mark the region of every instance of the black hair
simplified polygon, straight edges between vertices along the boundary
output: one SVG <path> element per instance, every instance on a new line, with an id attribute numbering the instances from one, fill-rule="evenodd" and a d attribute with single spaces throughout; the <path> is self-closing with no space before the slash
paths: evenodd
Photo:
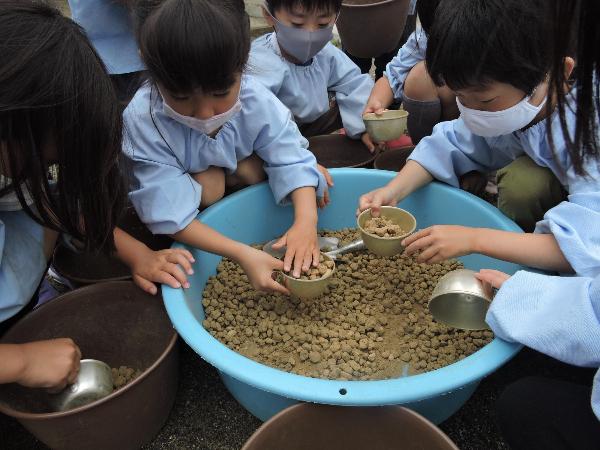
<path id="1" fill-rule="evenodd" d="M 551 66 L 551 56 L 547 46 L 548 39 L 553 31 L 546 17 L 547 0 L 446 0 L 439 3 L 435 16 L 435 20 L 430 31 L 426 56 L 426 63 L 428 71 L 435 83 L 440 86 L 445 84 L 454 90 L 484 86 L 493 81 L 507 83 L 529 94 L 546 78 Z"/>
<path id="2" fill-rule="evenodd" d="M 441 0 L 417 0 L 416 11 L 423 30 L 428 36 L 433 24 L 437 8 Z"/>
<path id="3" fill-rule="evenodd" d="M 87 250 L 114 250 L 113 231 L 125 200 L 125 192 L 117 161 L 121 151 L 122 119 L 114 90 L 102 62 L 81 29 L 57 10 L 40 1 L 28 0 L 0 0 L 0 172 L 11 178 L 12 184 L 0 188 L 0 196 L 14 190 L 24 211 L 40 224 L 60 232 L 65 232 L 82 241 Z M 55 196 L 47 178 L 51 164 L 59 164 Z M 34 204 L 27 206 L 25 192 L 30 194 Z"/>
<path id="4" fill-rule="evenodd" d="M 557 108 L 565 141 L 575 172 L 584 175 L 583 165 L 587 157 L 600 160 L 600 128 L 598 123 L 600 111 L 600 26 L 600 2 L 596 0 L 551 0 L 550 19 L 554 29 L 550 37 L 551 49 L 550 92 L 556 93 Z M 576 93 L 575 108 L 576 123 L 574 129 L 569 130 L 566 119 L 567 111 L 572 112 L 567 92 L 564 88 L 568 83 L 564 68 L 564 59 L 566 54 L 573 54 L 577 63 L 574 89 Z"/>
<path id="5" fill-rule="evenodd" d="M 271 13 L 274 13 L 282 9 L 291 10 L 295 7 L 301 7 L 308 12 L 324 11 L 332 13 L 337 13 L 341 10 L 342 0 L 266 0 L 266 3 Z"/>
<path id="6" fill-rule="evenodd" d="M 173 93 L 189 93 L 196 89 L 200 89 L 205 92 L 225 91 L 235 83 L 236 75 L 242 72 L 246 65 L 250 49 L 250 27 L 243 0 L 138 0 L 133 7 L 135 27 L 141 54 L 151 77 Z"/>

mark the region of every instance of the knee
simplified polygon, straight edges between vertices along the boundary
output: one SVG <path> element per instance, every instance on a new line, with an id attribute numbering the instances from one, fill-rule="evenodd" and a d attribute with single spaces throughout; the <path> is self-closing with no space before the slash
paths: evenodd
<path id="1" fill-rule="evenodd" d="M 211 167 L 203 172 L 193 175 L 193 178 L 202 186 L 202 190 L 200 208 L 205 208 L 213 204 L 222 199 L 225 193 L 225 174 L 223 168 Z"/>
<path id="2" fill-rule="evenodd" d="M 263 168 L 263 161 L 255 154 L 243 160 L 238 162 L 238 166 L 233 179 L 238 183 L 245 185 L 252 185 L 260 183 L 266 179 L 266 174 Z"/>
<path id="3" fill-rule="evenodd" d="M 424 62 L 420 62 L 412 68 L 407 77 L 404 84 L 404 92 L 405 96 L 411 99 L 419 101 L 434 101 L 439 99 L 436 87 L 428 73 Z"/>

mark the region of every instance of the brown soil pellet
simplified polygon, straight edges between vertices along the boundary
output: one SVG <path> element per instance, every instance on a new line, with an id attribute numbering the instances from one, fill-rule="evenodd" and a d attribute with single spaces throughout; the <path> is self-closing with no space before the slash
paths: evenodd
<path id="1" fill-rule="evenodd" d="M 140 370 L 136 370 L 129 367 L 123 366 L 118 367 L 120 368 L 112 368 L 113 386 L 115 390 L 119 389 L 125 386 L 140 376 L 142 372 Z"/>
<path id="2" fill-rule="evenodd" d="M 382 237 L 397 237 L 406 234 L 398 224 L 394 223 L 391 219 L 383 217 L 378 217 L 376 218 L 372 218 L 366 221 L 364 229 L 367 233 L 377 236 Z"/>
<path id="3" fill-rule="evenodd" d="M 320 297 L 309 301 L 254 291 L 241 267 L 226 258 L 219 264 L 216 275 L 208 280 L 203 297 L 203 303 L 206 316 L 203 325 L 214 337 L 237 352 L 261 363 L 301 375 L 318 378 L 346 380 L 369 380 L 395 378 L 408 371 L 412 374 L 438 369 L 470 355 L 488 343 L 494 337 L 490 331 L 467 331 L 452 329 L 435 322 L 428 311 L 427 302 L 439 278 L 450 271 L 462 267 L 458 261 L 452 260 L 433 265 L 419 264 L 411 257 L 400 255 L 388 258 L 378 257 L 364 251 L 341 256 L 336 269 L 337 276 L 332 278 L 328 291 Z M 339 237 L 342 245 L 359 237 L 356 229 L 344 229 L 336 232 L 321 232 L 325 235 Z"/>

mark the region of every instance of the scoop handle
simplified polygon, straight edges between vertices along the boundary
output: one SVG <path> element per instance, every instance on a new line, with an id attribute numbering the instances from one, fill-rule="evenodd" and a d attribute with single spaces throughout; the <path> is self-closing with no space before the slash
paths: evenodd
<path id="1" fill-rule="evenodd" d="M 325 255 L 335 259 L 339 255 L 351 252 L 362 250 L 366 248 L 364 243 L 362 239 L 359 239 L 348 244 L 340 248 L 325 253 Z"/>

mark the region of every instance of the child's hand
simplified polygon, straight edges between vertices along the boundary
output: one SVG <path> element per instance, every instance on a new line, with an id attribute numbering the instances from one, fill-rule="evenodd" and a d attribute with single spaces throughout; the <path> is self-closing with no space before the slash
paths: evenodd
<path id="1" fill-rule="evenodd" d="M 328 171 L 323 165 L 317 164 L 317 168 L 323 175 L 327 183 L 327 187 L 324 192 L 324 196 L 322 198 L 318 198 L 317 202 L 319 208 L 323 208 L 327 206 L 330 202 L 329 188 L 334 186 L 333 179 Z"/>
<path id="2" fill-rule="evenodd" d="M 418 263 L 434 264 L 454 257 L 463 256 L 474 252 L 474 244 L 476 229 L 468 227 L 448 225 L 436 225 L 417 232 L 406 238 L 402 243 L 405 248 L 405 254 L 408 255 L 421 251 L 417 258 Z"/>
<path id="3" fill-rule="evenodd" d="M 141 289 L 155 296 L 158 291 L 157 286 L 153 283 L 159 283 L 166 284 L 175 289 L 183 287 L 187 289 L 190 287 L 186 274 L 190 275 L 194 274 L 191 264 L 195 261 L 192 255 L 188 250 L 180 249 L 170 249 L 158 251 L 153 251 L 147 248 L 147 250 L 136 255 L 135 259 L 131 265 L 133 280 Z"/>
<path id="4" fill-rule="evenodd" d="M 368 149 L 370 153 L 374 153 L 377 147 L 383 145 L 381 144 L 375 144 L 368 133 L 363 133 L 361 137 L 361 139 L 363 143 Z"/>
<path id="5" fill-rule="evenodd" d="M 386 112 L 386 108 L 380 100 L 376 98 L 369 98 L 368 102 L 367 103 L 363 112 L 363 115 L 369 113 L 374 113 L 378 115 L 382 115 L 385 110 Z"/>
<path id="6" fill-rule="evenodd" d="M 375 190 L 361 196 L 359 202 L 359 207 L 356 213 L 358 216 L 363 210 L 372 209 L 372 217 L 379 217 L 380 206 L 396 206 L 399 200 L 399 199 L 393 190 L 388 185 Z"/>
<path id="7" fill-rule="evenodd" d="M 496 289 L 500 289 L 502 286 L 511 276 L 503 272 L 496 270 L 487 269 L 483 269 L 479 271 L 481 272 L 475 274 L 475 277 L 481 281 L 489 284 Z"/>
<path id="8" fill-rule="evenodd" d="M 22 357 L 22 368 L 16 382 L 24 386 L 34 388 L 46 388 L 58 392 L 68 385 L 74 383 L 79 372 L 81 352 L 77 345 L 70 339 L 62 338 L 28 343 L 19 345 Z"/>
<path id="9" fill-rule="evenodd" d="M 250 282 L 255 289 L 261 291 L 281 293 L 288 296 L 290 293 L 284 286 L 274 280 L 272 276 L 274 271 L 283 269 L 284 263 L 264 252 L 247 246 L 238 258 L 238 262 L 247 275 Z"/>
<path id="10" fill-rule="evenodd" d="M 320 253 L 317 236 L 316 223 L 301 222 L 297 220 L 281 239 L 277 243 L 273 245 L 273 249 L 279 249 L 286 246 L 286 253 L 284 259 L 284 271 L 289 272 L 292 268 L 293 262 L 293 276 L 296 278 L 300 277 L 301 273 L 310 269 L 311 265 L 317 266 L 319 261 Z"/>

